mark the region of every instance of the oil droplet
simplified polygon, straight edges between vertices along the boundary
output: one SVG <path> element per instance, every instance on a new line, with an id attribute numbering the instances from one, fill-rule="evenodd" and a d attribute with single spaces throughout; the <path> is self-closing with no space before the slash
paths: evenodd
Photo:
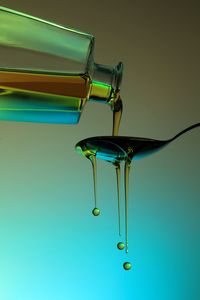
<path id="1" fill-rule="evenodd" d="M 132 266 L 130 262 L 126 262 L 123 264 L 123 268 L 126 270 L 130 270 L 132 267 Z"/>
<path id="2" fill-rule="evenodd" d="M 99 209 L 95 207 L 92 211 L 92 214 L 95 216 L 99 216 L 100 214 L 100 210 Z"/>
<path id="3" fill-rule="evenodd" d="M 125 244 L 123 242 L 119 242 L 117 245 L 117 247 L 119 250 L 123 250 L 125 248 Z"/>

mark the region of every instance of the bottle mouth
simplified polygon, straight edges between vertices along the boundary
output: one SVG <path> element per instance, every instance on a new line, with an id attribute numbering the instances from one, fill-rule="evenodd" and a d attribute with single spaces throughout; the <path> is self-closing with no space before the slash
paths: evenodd
<path id="1" fill-rule="evenodd" d="M 109 85 L 115 91 L 119 90 L 121 85 L 123 70 L 123 63 L 121 62 L 119 62 L 114 68 L 106 65 L 98 64 L 94 63 L 93 69 L 92 80 L 105 84 Z"/>
<path id="2" fill-rule="evenodd" d="M 112 67 L 104 65 L 94 63 L 91 75 L 92 81 L 92 88 L 90 92 L 90 100 L 98 101 L 111 104 L 112 107 L 113 102 L 116 97 L 117 94 L 119 94 L 122 78 L 123 70 L 123 64 L 124 63 L 120 62 L 114 67 Z"/>

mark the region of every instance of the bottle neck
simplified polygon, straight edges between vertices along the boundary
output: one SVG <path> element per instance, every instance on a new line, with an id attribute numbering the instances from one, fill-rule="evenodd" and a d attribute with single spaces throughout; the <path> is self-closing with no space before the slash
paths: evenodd
<path id="1" fill-rule="evenodd" d="M 90 93 L 89 98 L 90 101 L 96 101 L 110 104 L 112 108 L 114 104 L 116 96 L 119 92 L 122 78 L 123 66 L 124 65 L 120 62 L 116 67 L 112 67 L 94 63 L 93 68 L 91 73 L 92 81 Z"/>

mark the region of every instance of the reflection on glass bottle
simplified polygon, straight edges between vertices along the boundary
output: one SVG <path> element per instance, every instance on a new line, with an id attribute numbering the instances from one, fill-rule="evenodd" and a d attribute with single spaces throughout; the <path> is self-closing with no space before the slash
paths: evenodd
<path id="1" fill-rule="evenodd" d="M 122 108 L 122 103 L 119 96 L 119 92 L 122 75 L 123 66 L 120 62 L 116 67 L 112 67 L 96 64 L 93 59 L 94 39 L 92 35 L 71 29 L 2 7 L 0 7 L 0 120 L 53 123 L 74 124 L 78 123 L 82 111 L 87 101 L 96 101 L 109 104 L 114 112 L 114 119 L 120 121 Z M 114 131 L 117 135 L 118 128 Z"/>

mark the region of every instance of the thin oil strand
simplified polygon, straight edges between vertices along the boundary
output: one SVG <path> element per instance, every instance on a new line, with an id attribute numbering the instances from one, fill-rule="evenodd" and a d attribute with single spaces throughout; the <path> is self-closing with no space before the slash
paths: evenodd
<path id="1" fill-rule="evenodd" d="M 117 189 L 118 205 L 118 224 L 119 236 L 121 236 L 121 212 L 120 201 L 121 203 L 120 198 L 120 163 L 115 163 L 114 166 L 115 164 L 116 172 L 117 185 Z"/>
<path id="2" fill-rule="evenodd" d="M 90 160 L 92 164 L 93 176 L 93 182 L 94 198 L 94 207 L 97 208 L 97 204 L 96 189 L 96 156 L 94 155 L 90 155 L 89 157 L 89 161 Z"/>
<path id="3" fill-rule="evenodd" d="M 124 169 L 124 182 L 125 198 L 125 248 L 127 254 L 128 252 L 128 189 L 129 179 L 130 167 L 131 161 L 128 159 L 126 159 Z"/>

